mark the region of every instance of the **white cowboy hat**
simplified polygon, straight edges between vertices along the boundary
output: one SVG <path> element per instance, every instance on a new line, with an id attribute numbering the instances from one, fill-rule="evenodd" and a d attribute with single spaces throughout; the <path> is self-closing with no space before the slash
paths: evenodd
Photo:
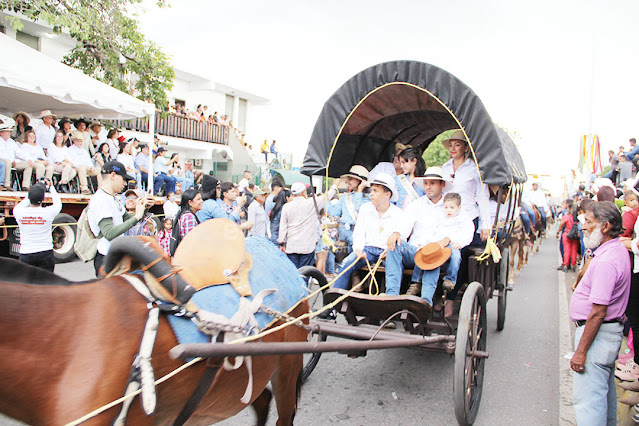
<path id="1" fill-rule="evenodd" d="M 424 180 L 428 179 L 441 180 L 447 182 L 451 181 L 450 180 L 444 177 L 444 174 L 441 167 L 436 166 L 432 166 L 427 169 L 422 177 L 417 177 L 414 179 L 420 179 Z"/>
<path id="2" fill-rule="evenodd" d="M 5 121 L 0 120 L 0 131 L 11 131 L 14 129 L 14 125 L 15 123 L 10 119 L 8 119 Z"/>
<path id="3" fill-rule="evenodd" d="M 359 165 L 355 165 L 350 168 L 349 172 L 346 173 L 340 176 L 342 179 L 350 177 L 357 179 L 364 182 L 368 182 L 369 172 L 364 166 Z"/>
<path id="4" fill-rule="evenodd" d="M 371 183 L 370 181 L 370 185 L 380 185 L 385 187 L 391 191 L 391 197 L 390 202 L 396 202 L 398 198 L 398 194 L 397 189 L 395 183 L 395 179 L 389 175 L 385 173 L 379 173 Z"/>
<path id="5" fill-rule="evenodd" d="M 57 115 L 51 112 L 51 110 L 43 110 L 38 116 L 39 119 L 41 119 L 45 117 L 50 116 L 57 120 Z"/>

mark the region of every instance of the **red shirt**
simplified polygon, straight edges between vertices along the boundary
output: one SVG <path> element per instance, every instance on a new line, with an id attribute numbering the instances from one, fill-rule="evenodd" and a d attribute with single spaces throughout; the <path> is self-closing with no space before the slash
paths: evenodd
<path id="1" fill-rule="evenodd" d="M 622 216 L 622 222 L 624 230 L 623 237 L 632 237 L 633 231 L 637 218 L 639 215 L 639 208 L 638 208 L 625 212 Z"/>

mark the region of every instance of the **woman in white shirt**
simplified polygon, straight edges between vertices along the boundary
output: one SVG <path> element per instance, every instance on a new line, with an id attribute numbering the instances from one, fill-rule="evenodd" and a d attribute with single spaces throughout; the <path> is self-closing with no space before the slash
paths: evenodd
<path id="1" fill-rule="evenodd" d="M 22 191 L 29 191 L 32 171 L 34 168 L 36 172 L 36 180 L 40 179 L 43 175 L 50 179 L 52 178 L 54 167 L 47 159 L 43 150 L 42 146 L 36 143 L 36 135 L 34 131 L 26 131 L 24 137 L 25 142 L 21 144 L 20 148 L 22 160 L 27 163 L 23 177 Z"/>
<path id="2" fill-rule="evenodd" d="M 109 148 L 110 158 L 115 159 L 119 152 L 119 143 L 118 139 L 120 135 L 118 129 L 113 128 L 108 131 L 106 143 L 108 144 Z"/>
<path id="3" fill-rule="evenodd" d="M 133 142 L 128 142 L 120 146 L 119 152 L 117 156 L 117 161 L 121 162 L 125 167 L 128 174 L 136 179 L 137 188 L 141 188 L 141 173 L 135 168 L 134 161 L 134 157 L 132 154 L 132 149 Z"/>
<path id="4" fill-rule="evenodd" d="M 442 167 L 443 175 L 449 180 L 444 187 L 444 193 L 455 192 L 462 196 L 462 210 L 473 220 L 476 232 L 470 245 L 482 245 L 490 235 L 491 225 L 488 212 L 489 191 L 488 186 L 482 183 L 477 165 L 472 158 L 469 144 L 462 130 L 456 130 L 450 138 L 442 141 L 443 146 L 448 149 L 451 157 Z"/>
<path id="5" fill-rule="evenodd" d="M 60 173 L 61 177 L 60 180 L 56 186 L 57 192 L 68 193 L 72 192 L 68 185 L 71 179 L 75 177 L 77 173 L 73 167 L 68 155 L 68 149 L 65 144 L 65 135 L 62 130 L 58 130 L 55 135 L 54 142 L 47 150 L 47 159 L 53 167 L 54 173 Z"/>

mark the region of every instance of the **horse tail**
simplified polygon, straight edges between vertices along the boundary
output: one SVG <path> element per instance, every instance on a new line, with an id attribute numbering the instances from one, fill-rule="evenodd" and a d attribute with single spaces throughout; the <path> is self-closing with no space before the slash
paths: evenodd
<path id="1" fill-rule="evenodd" d="M 293 421 L 297 411 L 298 405 L 301 395 L 302 388 L 304 381 L 303 377 L 303 373 L 304 369 L 302 368 L 301 368 L 298 375 L 296 382 L 295 406 L 292 418 Z"/>

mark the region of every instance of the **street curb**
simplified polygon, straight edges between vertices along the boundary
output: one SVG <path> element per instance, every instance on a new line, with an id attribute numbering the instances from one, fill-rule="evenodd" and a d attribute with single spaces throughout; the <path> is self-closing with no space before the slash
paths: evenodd
<path id="1" fill-rule="evenodd" d="M 559 321 L 559 404 L 559 425 L 577 425 L 575 414 L 572 405 L 572 372 L 569 361 L 563 357 L 568 353 L 573 351 L 571 324 L 569 315 L 566 278 L 568 274 L 558 271 L 558 299 Z"/>

